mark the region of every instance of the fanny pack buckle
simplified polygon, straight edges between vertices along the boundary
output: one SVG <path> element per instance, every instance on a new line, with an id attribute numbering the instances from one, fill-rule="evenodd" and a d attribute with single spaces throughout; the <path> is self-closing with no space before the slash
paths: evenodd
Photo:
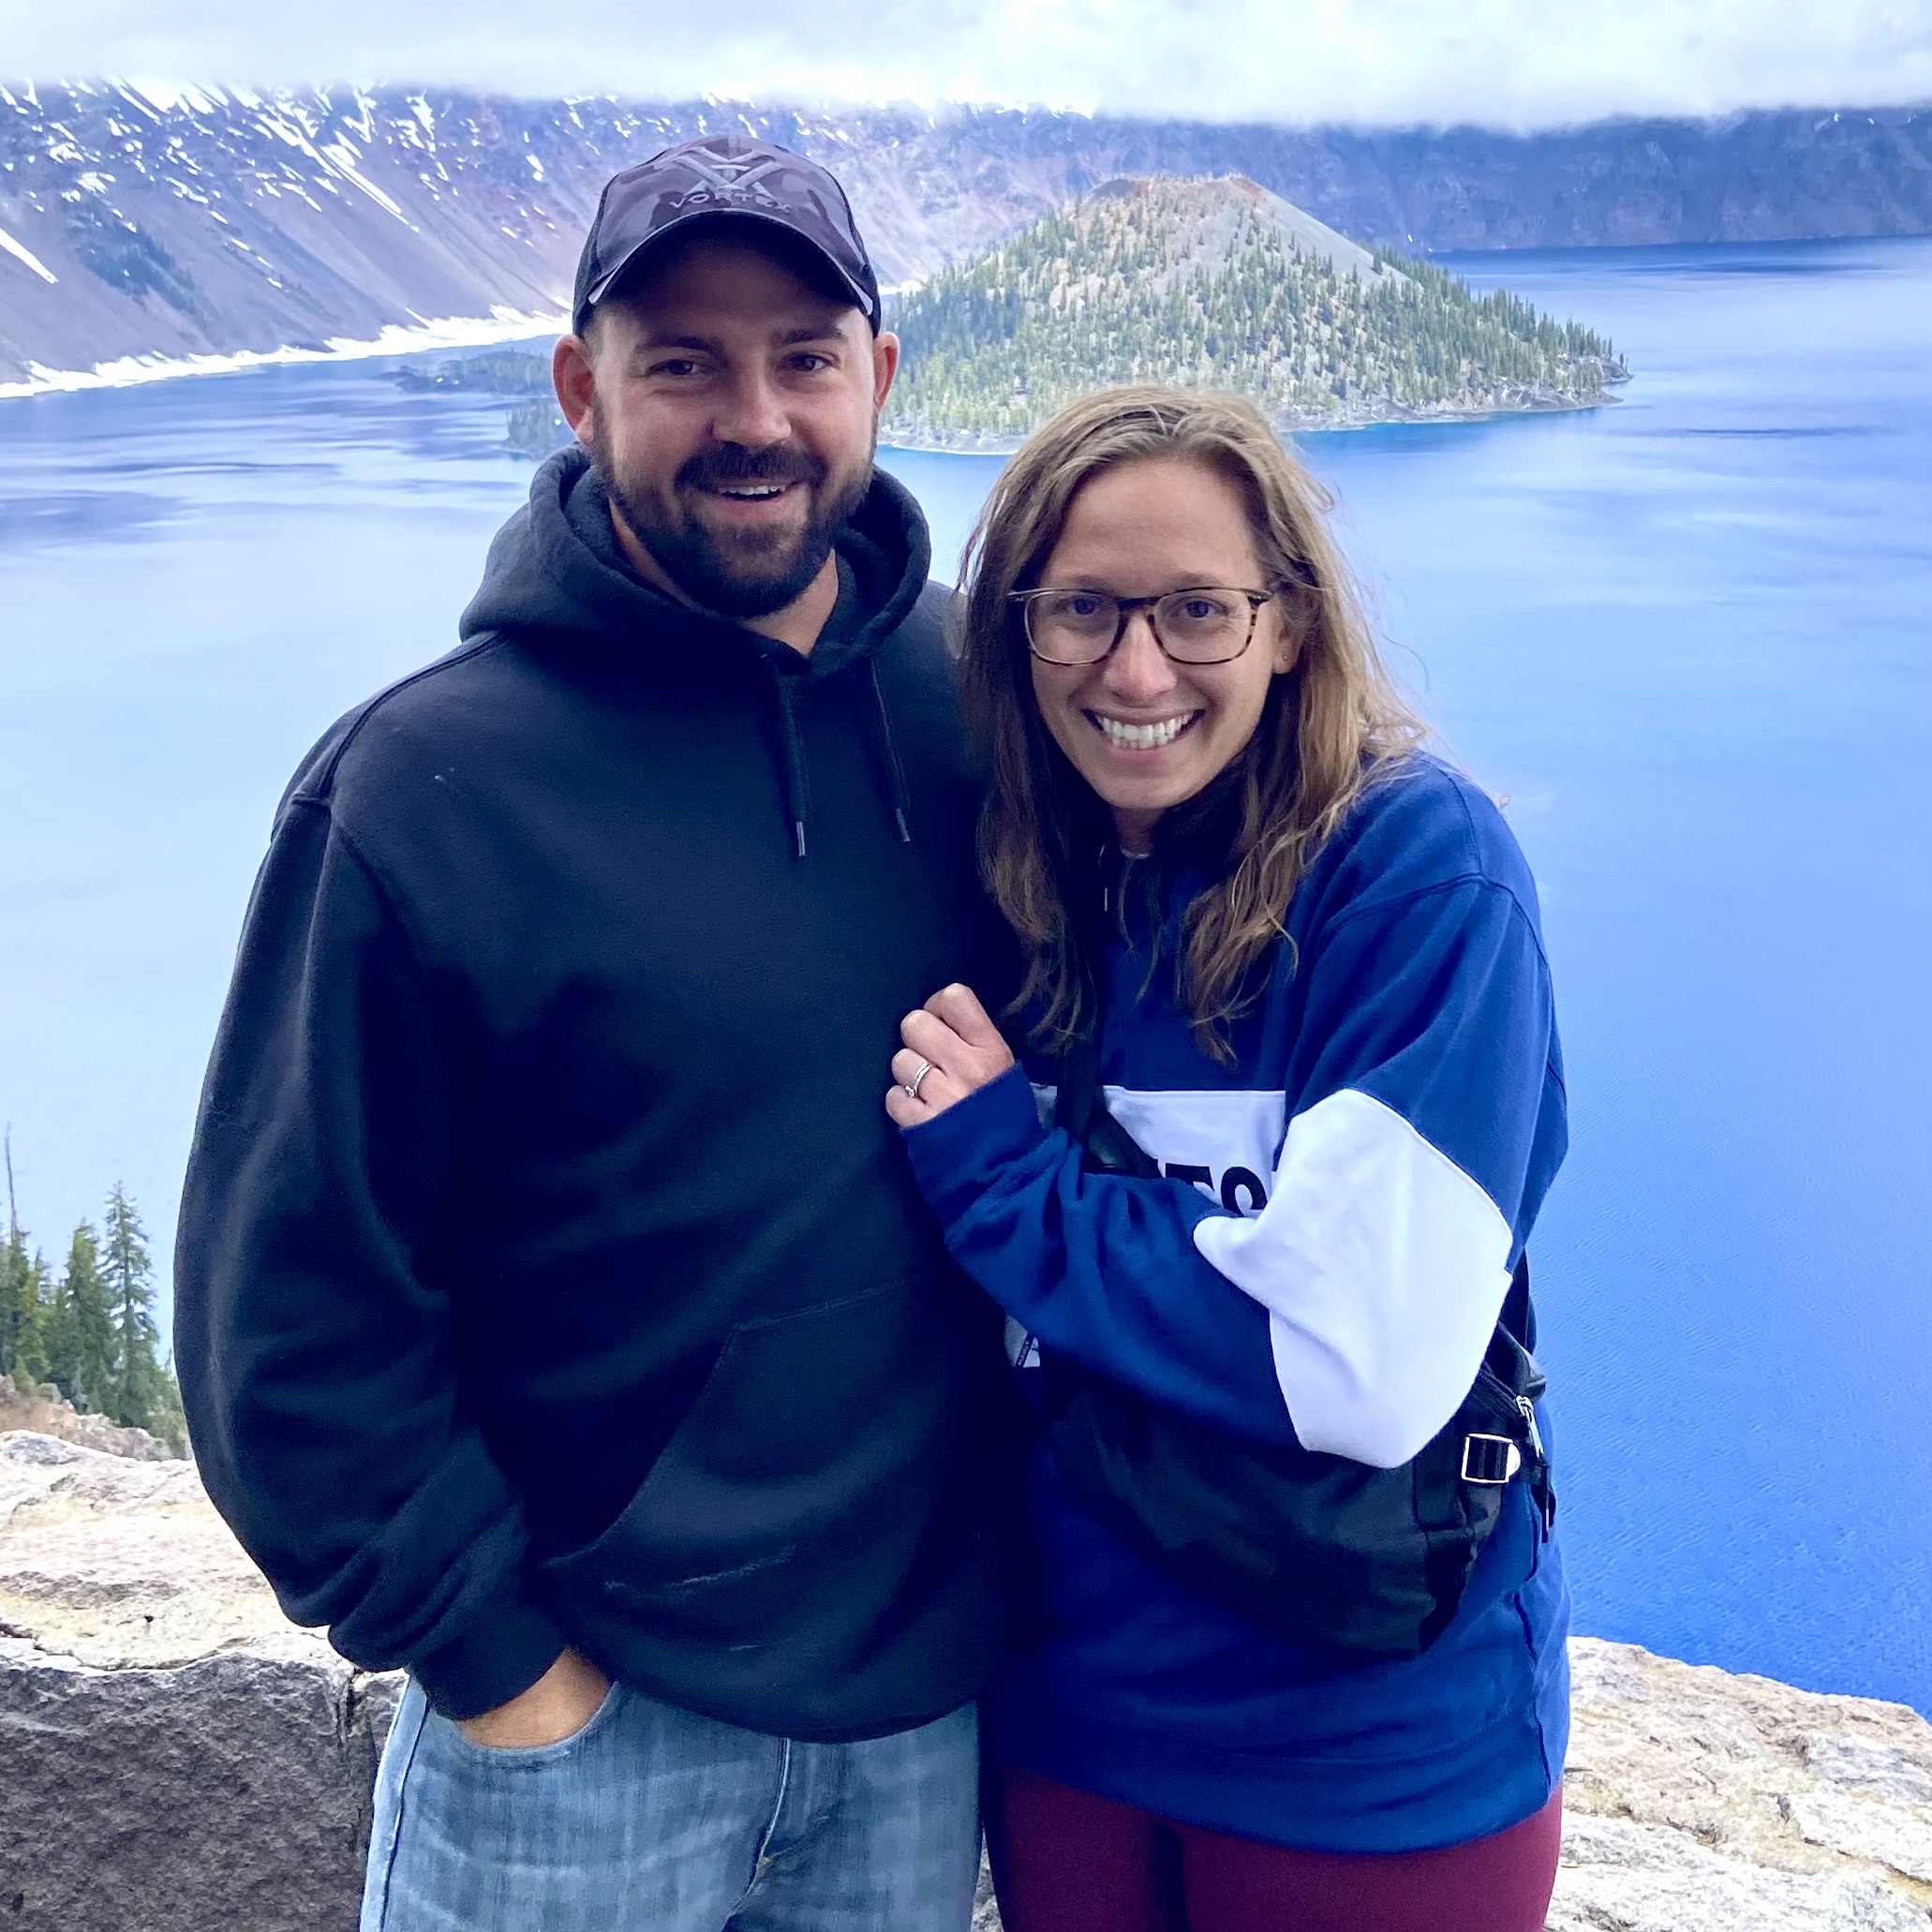
<path id="1" fill-rule="evenodd" d="M 1462 1480 L 1477 1486 L 1506 1486 L 1523 1469 L 1523 1458 L 1520 1446 L 1507 1436 L 1483 1434 L 1472 1434 L 1464 1437 L 1461 1471 Z"/>

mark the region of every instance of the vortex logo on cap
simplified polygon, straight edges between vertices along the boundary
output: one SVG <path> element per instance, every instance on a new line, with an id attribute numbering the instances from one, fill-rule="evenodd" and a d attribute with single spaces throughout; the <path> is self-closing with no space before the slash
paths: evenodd
<path id="1" fill-rule="evenodd" d="M 701 178 L 697 185 L 665 200 L 681 208 L 714 201 L 773 208 L 782 205 L 778 198 L 762 185 L 763 177 L 782 169 L 785 163 L 777 156 L 750 156 L 739 159 L 715 156 L 693 148 L 678 158 L 683 166 Z"/>

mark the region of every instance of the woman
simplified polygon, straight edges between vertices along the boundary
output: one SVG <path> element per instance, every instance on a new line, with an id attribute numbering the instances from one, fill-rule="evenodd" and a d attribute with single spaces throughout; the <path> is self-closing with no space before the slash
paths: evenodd
<path id="1" fill-rule="evenodd" d="M 1404 1470 L 1461 1413 L 1567 1137 L 1560 1060 L 1530 873 L 1493 802 L 1434 757 L 1382 672 L 1321 517 L 1328 500 L 1245 402 L 1134 389 L 1084 400 L 1038 433 L 1001 478 L 969 551 L 964 678 L 994 774 L 982 833 L 988 883 L 1026 950 L 1030 972 L 1012 1022 L 1023 1066 L 969 988 L 949 987 L 906 1020 L 886 1102 L 955 1255 L 1005 1311 L 1021 1382 L 1037 1400 L 1041 1352 L 1190 1431 L 1356 1471 Z M 1511 1479 L 1465 1584 L 1419 1653 L 1390 1657 L 1291 1637 L 1102 1524 L 1043 1430 L 1030 1455 L 1026 1505 L 1039 1594 L 985 1711 L 988 1843 L 1008 1932 L 1528 1932 L 1543 1924 L 1555 1869 L 1568 1705 L 1566 1586 L 1546 1516 L 1525 1481 Z M 1036 1097 L 1098 1020 L 1101 1097 L 1150 1161 L 1132 1173 L 1099 1171 L 1068 1132 L 1044 1125 Z"/>

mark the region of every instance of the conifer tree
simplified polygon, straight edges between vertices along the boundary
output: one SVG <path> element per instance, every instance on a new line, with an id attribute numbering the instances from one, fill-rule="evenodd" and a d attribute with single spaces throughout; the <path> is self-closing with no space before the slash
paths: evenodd
<path id="1" fill-rule="evenodd" d="M 0 1248 L 0 1374 L 14 1374 L 19 1335 L 23 1324 L 24 1302 L 30 1275 L 30 1266 L 19 1228 L 10 1226 Z"/>
<path id="2" fill-rule="evenodd" d="M 158 1332 L 153 1316 L 154 1285 L 145 1230 L 123 1184 L 117 1181 L 111 1193 L 103 1224 L 104 1269 L 114 1337 L 113 1388 L 107 1412 L 122 1425 L 153 1430 L 163 1410 L 162 1385 L 164 1375 L 157 1357 Z"/>
<path id="3" fill-rule="evenodd" d="M 107 1284 L 101 1271 L 98 1238 L 94 1227 L 84 1221 L 75 1229 L 48 1337 L 51 1378 L 77 1409 L 107 1411 L 115 1402 L 117 1339 Z"/>
<path id="4" fill-rule="evenodd" d="M 0 1374 L 13 1375 L 17 1381 L 26 1379 L 20 1358 L 22 1336 L 31 1320 L 37 1330 L 37 1305 L 30 1316 L 30 1301 L 37 1303 L 33 1269 L 27 1256 L 25 1238 L 19 1223 L 14 1188 L 9 1130 L 4 1137 L 4 1157 L 7 1196 L 7 1220 L 4 1244 L 0 1244 Z"/>
<path id="5" fill-rule="evenodd" d="M 12 1350 L 13 1360 L 11 1371 L 17 1387 L 29 1391 L 48 1383 L 50 1367 L 46 1343 L 50 1277 L 43 1256 L 37 1253 L 20 1279 Z"/>

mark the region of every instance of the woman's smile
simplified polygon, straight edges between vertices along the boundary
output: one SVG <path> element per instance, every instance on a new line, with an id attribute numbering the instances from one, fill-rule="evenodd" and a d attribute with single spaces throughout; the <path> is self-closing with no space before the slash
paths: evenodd
<path id="1" fill-rule="evenodd" d="M 1199 709 L 1177 713 L 1152 721 L 1132 719 L 1112 713 L 1090 710 L 1084 715 L 1110 746 L 1117 751 L 1138 758 L 1168 748 L 1204 714 Z"/>

